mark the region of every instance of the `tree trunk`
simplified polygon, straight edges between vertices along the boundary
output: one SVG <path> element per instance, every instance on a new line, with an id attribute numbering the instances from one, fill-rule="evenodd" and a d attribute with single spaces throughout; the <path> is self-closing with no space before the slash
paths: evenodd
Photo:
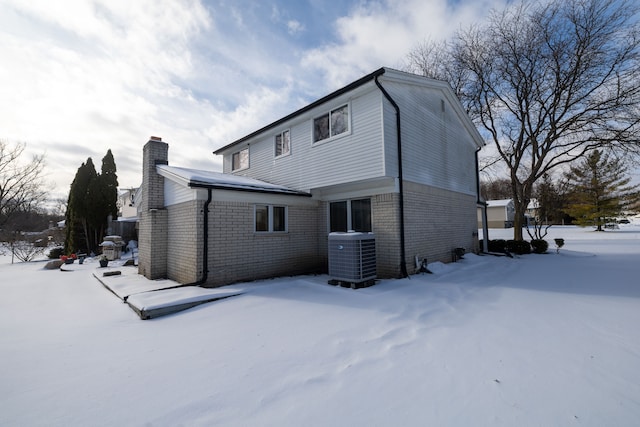
<path id="1" fill-rule="evenodd" d="M 523 240 L 523 229 L 525 217 L 526 208 L 529 202 L 524 203 L 514 198 L 514 211 L 515 209 L 514 218 L 514 240 Z"/>

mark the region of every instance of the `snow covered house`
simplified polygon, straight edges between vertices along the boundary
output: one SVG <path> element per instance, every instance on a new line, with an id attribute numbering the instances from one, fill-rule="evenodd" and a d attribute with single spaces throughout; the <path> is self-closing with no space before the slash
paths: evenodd
<path id="1" fill-rule="evenodd" d="M 468 251 L 478 250 L 476 209 L 480 204 L 478 196 L 477 152 L 483 145 L 482 139 L 447 83 L 386 68 L 380 69 L 214 152 L 223 157 L 223 173 L 217 173 L 170 166 L 168 162 L 168 145 L 153 136 L 144 148 L 142 198 L 139 208 L 139 271 L 150 279 L 167 277 L 182 283 L 195 283 L 211 286 L 278 276 L 328 271 L 328 235 L 332 232 L 372 232 L 375 239 L 376 274 L 380 278 L 403 277 L 416 271 L 416 260 L 451 262 L 453 249 L 463 247 Z"/>

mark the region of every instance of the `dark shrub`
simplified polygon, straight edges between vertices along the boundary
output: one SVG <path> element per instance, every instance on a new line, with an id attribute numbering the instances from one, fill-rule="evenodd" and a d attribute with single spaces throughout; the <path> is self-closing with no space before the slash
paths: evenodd
<path id="1" fill-rule="evenodd" d="M 534 253 L 541 254 L 546 253 L 548 248 L 548 243 L 546 240 L 540 239 L 533 239 L 530 244 L 531 244 Z"/>
<path id="2" fill-rule="evenodd" d="M 48 255 L 48 258 L 52 259 L 56 259 L 60 258 L 60 256 L 64 254 L 64 248 L 62 247 L 55 247 L 51 249 Z"/>
<path id="3" fill-rule="evenodd" d="M 522 254 L 527 254 L 531 253 L 531 247 L 530 243 L 526 241 L 512 240 L 507 240 L 506 245 L 507 251 L 513 253 L 521 255 Z"/>
<path id="4" fill-rule="evenodd" d="M 489 252 L 495 252 L 504 253 L 506 249 L 506 241 L 503 239 L 496 239 L 492 240 L 488 240 L 488 248 Z"/>

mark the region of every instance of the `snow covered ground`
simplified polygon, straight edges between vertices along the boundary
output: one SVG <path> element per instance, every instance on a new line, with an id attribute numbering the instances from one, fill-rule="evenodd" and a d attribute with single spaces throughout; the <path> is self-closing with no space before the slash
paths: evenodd
<path id="1" fill-rule="evenodd" d="M 145 322 L 92 276 L 96 262 L 70 272 L 43 270 L 43 263 L 10 264 L 0 258 L 0 426 L 384 426 L 633 426 L 640 416 L 640 223 L 601 233 L 573 227 L 552 227 L 547 240 L 551 242 L 549 254 L 513 258 L 468 255 L 456 264 L 429 264 L 434 275 L 419 275 L 403 280 L 383 280 L 371 288 L 352 290 L 327 285 L 327 276 L 303 276 L 242 285 L 245 294 Z M 511 238 L 513 230 L 490 230 L 490 238 Z M 564 237 L 566 246 L 556 255 L 552 238 Z"/>

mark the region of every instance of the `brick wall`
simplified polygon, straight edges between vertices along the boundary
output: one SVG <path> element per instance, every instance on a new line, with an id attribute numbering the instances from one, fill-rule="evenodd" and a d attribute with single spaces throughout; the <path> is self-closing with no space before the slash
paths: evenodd
<path id="1" fill-rule="evenodd" d="M 415 271 L 415 255 L 421 260 L 427 258 L 428 262 L 440 261 L 449 263 L 452 259 L 452 250 L 457 247 L 465 247 L 467 251 L 477 251 L 476 201 L 474 197 L 463 194 L 408 182 L 404 182 L 405 250 L 407 272 L 412 275 Z M 379 278 L 401 278 L 401 247 L 399 213 L 399 192 L 372 196 L 372 226 L 376 241 L 377 274 Z"/>
<path id="2" fill-rule="evenodd" d="M 323 268 L 318 249 L 319 241 L 317 229 L 318 217 L 318 209 L 314 206 L 288 206 L 288 233 L 254 233 L 254 204 L 242 202 L 222 202 L 214 200 L 210 205 L 209 222 L 209 271 L 207 286 L 218 286 L 238 282 L 274 277 L 313 273 Z"/>
<path id="3" fill-rule="evenodd" d="M 167 278 L 167 247 L 168 217 L 167 212 L 164 208 L 164 178 L 157 174 L 155 165 L 161 163 L 166 164 L 168 160 L 168 145 L 152 137 L 145 145 L 143 149 L 143 179 L 141 187 L 142 196 L 140 206 L 138 255 L 139 259 L 139 273 L 150 279 Z"/>
<path id="4" fill-rule="evenodd" d="M 407 268 L 410 274 L 415 268 L 414 256 L 418 255 L 419 259 L 427 258 L 429 262 L 439 261 L 444 262 L 453 261 L 452 252 L 454 248 L 463 247 L 469 252 L 478 252 L 476 207 L 476 197 L 432 187 L 413 183 L 405 183 L 405 221 Z"/>
<path id="5" fill-rule="evenodd" d="M 374 196 L 371 201 L 372 203 L 372 226 L 376 239 L 376 247 L 377 273 L 379 278 L 396 278 L 401 277 L 401 263 L 399 209 L 399 193 L 390 193 Z"/>
<path id="6" fill-rule="evenodd" d="M 141 212 L 139 220 L 138 264 L 138 271 L 147 278 L 153 280 L 167 277 L 167 211 L 162 209 L 153 209 Z"/>
<path id="7" fill-rule="evenodd" d="M 180 283 L 194 283 L 201 279 L 203 274 L 203 264 L 202 260 L 203 248 L 203 213 L 204 201 L 193 200 L 167 207 L 168 222 L 167 229 L 167 254 L 167 277 Z"/>
<path id="8" fill-rule="evenodd" d="M 322 267 L 322 273 L 328 273 L 328 237 L 329 231 L 328 202 L 320 202 L 318 208 L 318 221 L 316 225 L 316 229 L 319 237 L 318 240 L 319 244 L 318 245 L 318 261 Z"/>

